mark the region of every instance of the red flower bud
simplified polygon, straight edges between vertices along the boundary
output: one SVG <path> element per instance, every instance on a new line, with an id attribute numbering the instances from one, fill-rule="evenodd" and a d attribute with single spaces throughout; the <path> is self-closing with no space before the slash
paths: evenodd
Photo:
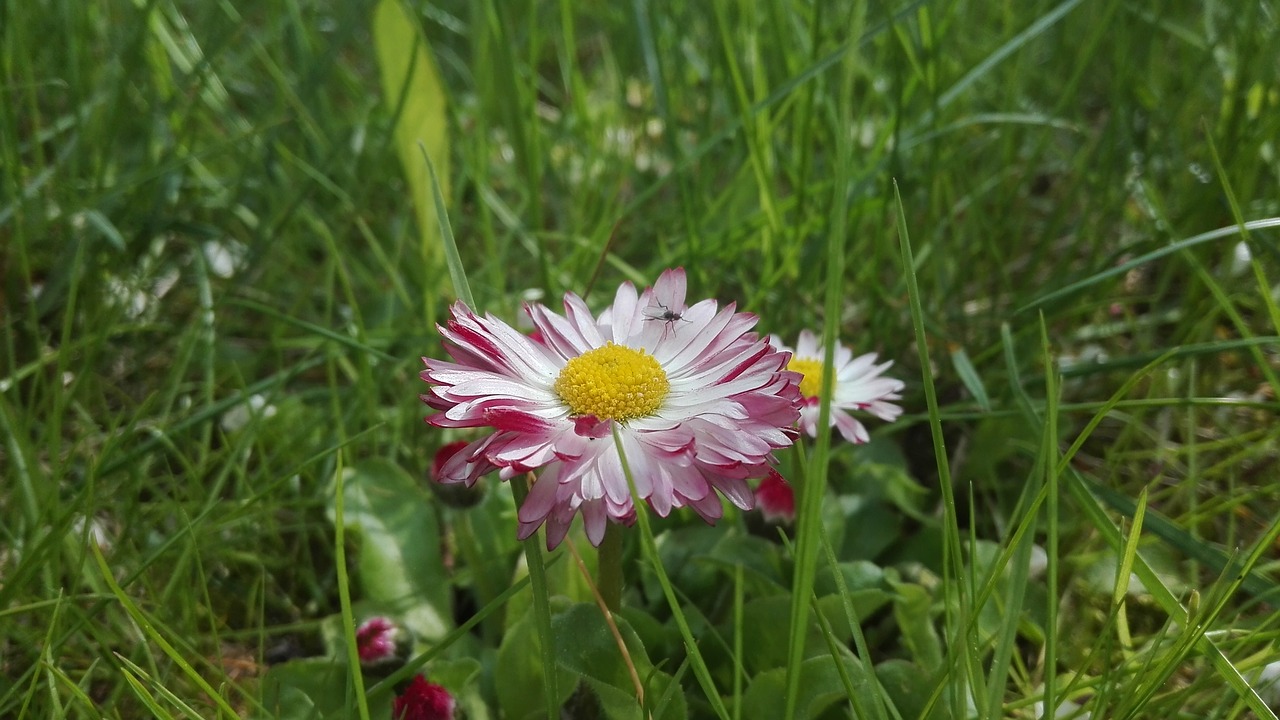
<path id="1" fill-rule="evenodd" d="M 755 491 L 756 502 L 766 521 L 792 523 L 795 517 L 795 503 L 793 489 L 777 471 L 771 468 L 768 476 L 763 479 Z"/>
<path id="2" fill-rule="evenodd" d="M 413 678 L 405 689 L 394 699 L 392 715 L 393 720 L 454 720 L 455 701 L 445 688 L 427 681 L 421 673 Z"/>

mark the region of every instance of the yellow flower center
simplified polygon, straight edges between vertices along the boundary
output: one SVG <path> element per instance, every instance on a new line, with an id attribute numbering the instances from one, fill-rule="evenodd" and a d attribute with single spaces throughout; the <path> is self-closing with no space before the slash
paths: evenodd
<path id="1" fill-rule="evenodd" d="M 554 389 L 569 407 L 574 415 L 593 415 L 603 420 L 608 419 L 622 421 L 650 415 L 659 407 L 669 391 L 669 384 L 666 374 L 655 358 L 643 351 L 610 343 L 567 361 L 555 382 Z"/>
<path id="2" fill-rule="evenodd" d="M 804 397 L 811 398 L 819 397 L 822 389 L 823 381 L 823 365 L 822 360 L 793 357 L 788 364 L 787 369 L 802 374 L 802 379 L 799 385 L 799 390 Z"/>

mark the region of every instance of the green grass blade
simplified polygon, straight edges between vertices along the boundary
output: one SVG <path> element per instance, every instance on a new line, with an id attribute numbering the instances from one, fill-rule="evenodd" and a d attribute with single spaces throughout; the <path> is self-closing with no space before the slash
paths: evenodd
<path id="1" fill-rule="evenodd" d="M 1187 611 L 1148 564 L 1139 550 L 1134 557 L 1134 571 L 1147 589 L 1172 621 L 1188 628 L 1189 640 L 1206 655 L 1215 670 L 1259 718 L 1278 720 L 1276 716 L 1213 640 L 1205 635 L 1206 627 L 1190 628 L 1188 624 L 1192 619 Z M 1123 552 L 1124 540 L 1119 530 L 1103 512 L 1097 499 L 1092 496 L 1079 474 L 1068 468 L 1067 487 L 1079 507 L 1117 553 Z M 1143 706 L 1140 698 L 1129 704 L 1136 710 Z M 1159 683 L 1152 683 L 1147 696 L 1154 692 Z M 1175 668 L 1171 664 L 1164 673 L 1166 677 Z M 1184 651 L 1171 659 L 1176 660 L 1185 655 Z"/>
<path id="2" fill-rule="evenodd" d="M 1041 308 L 1107 280 L 1119 276 L 1157 260 L 1198 245 L 1247 232 L 1280 227 L 1280 217 L 1272 217 L 1220 228 L 1193 236 L 1173 243 L 1114 266 L 1044 295 L 1014 310 L 1016 315 Z"/>
<path id="3" fill-rule="evenodd" d="M 433 162 L 424 143 L 418 144 L 431 181 L 430 186 L 440 234 L 442 239 L 446 263 L 454 288 L 456 296 L 470 308 L 475 310 L 476 306 L 447 213 L 445 199 Z"/>
<path id="4" fill-rule="evenodd" d="M 890 699 L 885 696 L 884 690 L 876 673 L 872 659 L 872 653 L 862 629 L 861 621 L 856 612 L 829 538 L 824 527 L 821 537 L 824 554 L 836 585 L 842 608 L 853 634 L 854 642 L 865 676 L 870 687 L 869 691 L 874 702 L 874 719 L 879 720 L 886 720 L 886 713 L 890 711 L 896 720 L 901 720 L 901 715 Z"/>
<path id="5" fill-rule="evenodd" d="M 894 181 L 896 216 L 903 272 L 907 289 L 929 420 L 935 461 L 943 503 L 943 583 L 954 582 L 959 608 L 953 608 L 947 603 L 947 635 L 952 637 L 969 623 L 969 595 L 959 568 L 963 561 L 956 503 L 950 472 L 949 460 L 942 431 L 938 396 L 934 381 L 925 328 L 924 312 L 905 212 L 898 186 Z M 953 642 L 949 652 L 960 652 L 967 670 L 977 666 L 972 654 L 972 643 L 962 641 L 958 647 Z M 964 698 L 960 697 L 958 692 L 952 692 L 952 713 L 958 715 L 962 711 Z M 950 684 L 953 689 L 958 685 L 954 680 Z"/>
<path id="6" fill-rule="evenodd" d="M 543 670 L 542 675 L 544 699 L 548 718 L 556 718 L 559 713 L 558 701 L 560 694 L 556 659 L 555 640 L 551 625 L 550 592 L 545 570 L 541 543 L 543 531 L 535 533 L 521 542 L 528 566 L 535 624 L 539 641 L 539 651 Z M 517 508 L 523 506 L 530 489 L 521 477 L 517 477 L 508 482 L 512 490 Z"/>
<path id="7" fill-rule="evenodd" d="M 1146 488 L 1143 488 L 1138 500 L 1137 509 L 1118 565 L 1112 599 L 1112 610 L 1115 614 L 1122 650 L 1127 651 L 1133 648 L 1125 604 L 1125 599 L 1129 589 L 1133 564 L 1141 537 L 1142 523 L 1148 496 Z"/>
<path id="8" fill-rule="evenodd" d="M 142 612 L 116 581 L 113 573 L 97 544 L 90 545 L 102 577 L 116 599 L 149 640 L 157 645 L 182 672 L 189 680 L 198 686 L 218 709 L 220 716 L 237 720 L 239 716 L 222 695 L 206 681 L 202 675 L 187 660 L 156 628 L 148 616 Z"/>
<path id="9" fill-rule="evenodd" d="M 646 507 L 642 505 L 635 510 L 640 532 L 643 552 L 646 559 L 654 571 L 669 607 L 675 620 L 695 675 L 712 709 L 721 720 L 730 720 L 730 715 L 722 699 L 700 650 L 697 640 L 692 633 L 673 586 L 663 566 L 650 523 Z M 634 480 L 617 427 L 613 428 L 615 445 L 619 454 L 631 497 L 638 498 Z"/>
<path id="10" fill-rule="evenodd" d="M 1056 694 L 1058 654 L 1058 633 L 1059 573 L 1058 562 L 1059 558 L 1060 478 L 1058 451 L 1058 412 L 1059 392 L 1057 367 L 1051 349 L 1047 326 L 1042 312 L 1039 324 L 1042 356 L 1045 369 L 1045 388 L 1046 398 L 1044 440 L 1042 464 L 1047 495 L 1046 512 L 1047 516 L 1046 529 L 1046 582 L 1047 588 L 1044 692 L 1045 717 L 1052 718 L 1057 717 L 1058 699 Z"/>
<path id="11" fill-rule="evenodd" d="M 344 487 L 345 474 L 341 454 L 339 454 L 335 475 L 334 523 L 334 548 L 342 628 L 345 645 L 348 674 L 353 685 L 359 716 L 363 720 L 369 720 L 369 710 L 357 643 L 355 635 L 356 627 L 351 601 L 351 589 L 347 570 L 344 509 L 346 493 Z"/>
<path id="12" fill-rule="evenodd" d="M 1222 161 L 1211 131 L 1207 126 L 1207 121 L 1201 120 L 1205 139 L 1219 183 L 1228 202 L 1233 218 L 1240 230 L 1243 240 L 1251 246 L 1254 245 L 1238 199 Z M 1250 263 L 1261 296 L 1267 309 L 1273 330 L 1280 335 L 1280 308 L 1271 290 L 1271 285 L 1266 278 L 1262 265 L 1254 254 L 1251 254 Z"/>

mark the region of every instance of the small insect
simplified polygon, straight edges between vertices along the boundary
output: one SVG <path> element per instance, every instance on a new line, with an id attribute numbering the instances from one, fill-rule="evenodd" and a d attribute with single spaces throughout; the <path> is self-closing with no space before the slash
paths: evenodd
<path id="1" fill-rule="evenodd" d="M 646 320 L 660 320 L 665 322 L 670 329 L 674 332 L 674 324 L 682 320 L 689 322 L 683 318 L 683 313 L 676 311 L 660 302 L 655 301 L 656 307 L 651 305 L 643 310 Z"/>

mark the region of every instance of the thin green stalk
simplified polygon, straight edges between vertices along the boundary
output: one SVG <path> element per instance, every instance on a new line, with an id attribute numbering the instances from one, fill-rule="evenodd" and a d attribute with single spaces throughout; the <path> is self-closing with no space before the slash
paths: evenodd
<path id="1" fill-rule="evenodd" d="M 232 708 L 224 697 L 204 678 L 204 674 L 196 670 L 184 656 L 157 629 L 149 617 L 142 612 L 116 581 L 113 572 L 96 543 L 91 543 L 90 548 L 94 555 L 103 578 L 118 601 L 138 627 L 148 639 L 160 648 L 191 682 L 195 683 L 208 697 L 218 709 L 221 715 L 234 720 L 238 720 L 239 714 Z"/>
<path id="2" fill-rule="evenodd" d="M 743 652 L 744 620 L 743 616 L 744 604 L 743 569 L 742 564 L 735 564 L 734 569 L 733 608 L 733 699 L 732 716 L 733 720 L 741 720 L 742 701 L 742 687 L 745 671 L 743 663 Z"/>
<path id="3" fill-rule="evenodd" d="M 826 491 L 830 444 L 830 405 L 835 382 L 834 362 L 844 297 L 845 238 L 852 181 L 851 170 L 852 140 L 843 132 L 836 135 L 836 179 L 832 187 L 831 227 L 827 235 L 824 322 L 823 336 L 824 344 L 822 379 L 817 427 L 818 433 L 814 443 L 813 457 L 796 488 L 800 503 L 796 519 L 795 565 L 793 572 L 786 679 L 785 719 L 791 720 L 796 716 L 805 639 L 810 606 L 808 600 L 813 591 L 822 525 L 822 506 Z M 853 48 L 849 48 L 844 65 L 843 92 L 840 97 L 840 116 L 846 127 L 852 120 L 852 100 L 849 94 L 852 83 Z M 803 448 L 797 443 L 798 458 L 803 458 Z"/>
<path id="4" fill-rule="evenodd" d="M 894 188 L 903 270 L 908 293 L 917 349 L 928 413 L 939 484 L 944 503 L 943 526 L 943 582 L 948 583 L 955 579 L 959 608 L 954 608 L 948 602 L 946 611 L 948 635 L 954 637 L 953 630 L 967 626 L 967 595 L 962 573 L 953 572 L 963 558 L 960 546 L 957 509 L 940 417 L 939 405 L 924 326 L 924 314 L 904 208 L 896 179 Z M 958 715 L 963 699 L 953 692 L 953 712 Z M 972 644 L 964 641 L 959 651 L 970 656 Z M 957 651 L 953 644 L 951 652 Z"/>
<path id="5" fill-rule="evenodd" d="M 528 566 L 533 605 L 534 618 L 539 640 L 539 653 L 542 666 L 543 690 L 548 720 L 559 717 L 559 696 L 557 664 L 555 658 L 554 637 L 551 627 L 551 615 L 549 603 L 550 592 L 542 556 L 541 538 L 544 531 L 540 531 L 525 539 L 522 544 Z M 507 484 L 511 486 L 517 508 L 522 506 L 529 492 L 529 486 L 520 478 L 514 478 Z"/>
<path id="6" fill-rule="evenodd" d="M 1244 220 L 1243 212 L 1220 156 L 1207 120 L 1202 118 L 1202 130 L 1218 179 L 1231 210 L 1232 216 L 1240 230 L 1242 236 L 1248 247 L 1256 247 L 1250 236 L 1248 224 Z M 1260 295 L 1266 307 L 1274 331 L 1280 334 L 1280 309 L 1271 291 L 1271 285 L 1265 276 L 1264 270 L 1255 253 L 1251 253 L 1250 262 Z"/>
<path id="7" fill-rule="evenodd" d="M 345 550 L 345 527 L 344 508 L 345 504 L 344 473 L 341 453 L 339 453 L 335 476 L 335 492 L 334 523 L 335 531 L 334 546 L 339 598 L 349 675 L 354 686 L 359 716 L 363 720 L 369 720 L 369 711 L 360 662 L 359 651 L 355 634 L 355 623 L 352 608 Z"/>
<path id="8" fill-rule="evenodd" d="M 678 627 L 695 674 L 708 701 L 719 718 L 726 720 L 730 717 L 681 608 L 678 598 L 662 563 L 645 506 L 637 507 L 636 515 L 641 534 L 642 548 L 656 575 Z M 614 439 L 632 498 L 639 497 L 616 423 L 613 428 Z"/>
<path id="9" fill-rule="evenodd" d="M 597 584 L 602 600 L 611 612 L 616 613 L 620 610 L 623 587 L 623 556 L 622 527 L 612 523 L 606 525 L 605 535 L 598 550 Z"/>
<path id="10" fill-rule="evenodd" d="M 443 196 L 434 166 L 424 144 L 419 141 L 419 148 L 422 153 L 430 175 L 433 199 L 439 224 L 442 241 L 444 245 L 446 263 L 457 298 L 473 310 L 477 309 L 472 295 L 447 212 Z"/>
<path id="11" fill-rule="evenodd" d="M 1058 378 L 1049 343 L 1048 332 L 1042 311 L 1040 317 L 1041 342 L 1045 368 L 1045 396 L 1046 400 L 1043 457 L 1044 482 L 1048 490 L 1046 509 L 1047 515 L 1046 553 L 1047 557 L 1046 582 L 1048 589 L 1046 607 L 1046 632 L 1044 670 L 1044 696 L 1045 718 L 1055 718 L 1058 701 L 1056 693 L 1059 585 L 1058 579 L 1060 471 L 1058 467 Z"/>
<path id="12" fill-rule="evenodd" d="M 861 627 L 861 621 L 854 607 L 835 553 L 824 527 L 821 533 L 822 545 L 829 568 L 832 573 L 847 621 L 852 631 L 855 646 L 874 700 L 874 717 L 878 720 L 886 720 L 886 707 L 896 720 L 902 720 L 900 713 L 887 697 L 875 672 L 871 651 Z"/>

